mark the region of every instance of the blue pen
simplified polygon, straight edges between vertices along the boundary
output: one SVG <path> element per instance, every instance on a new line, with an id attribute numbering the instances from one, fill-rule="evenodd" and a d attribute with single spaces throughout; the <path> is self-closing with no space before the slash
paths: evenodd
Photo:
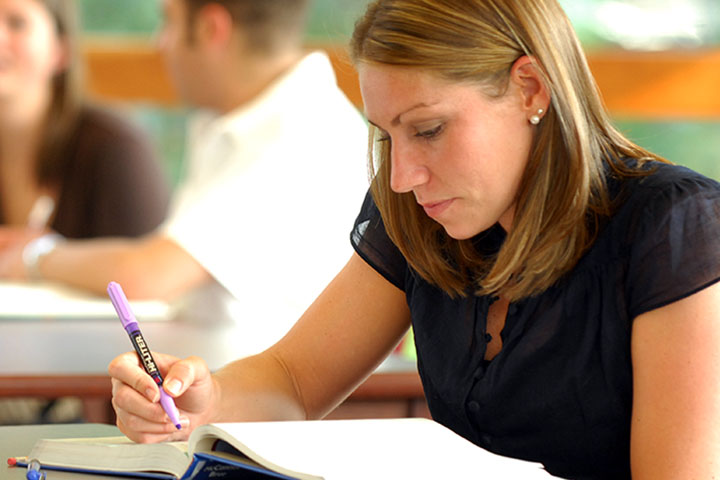
<path id="1" fill-rule="evenodd" d="M 179 419 L 179 413 L 172 398 L 165 391 L 163 387 L 163 379 L 159 370 L 156 365 L 149 348 L 141 333 L 136 319 L 130 308 L 128 301 L 120 285 L 115 282 L 109 282 L 107 289 L 111 301 L 123 325 L 129 336 L 137 354 L 145 370 L 153 379 L 159 388 L 160 394 L 160 403 L 170 419 L 177 429 L 181 429 L 181 425 Z"/>
<path id="2" fill-rule="evenodd" d="M 33 459 L 28 462 L 27 467 L 27 471 L 26 476 L 27 480 L 44 480 L 46 476 L 45 472 L 42 472 L 40 463 L 37 460 Z"/>

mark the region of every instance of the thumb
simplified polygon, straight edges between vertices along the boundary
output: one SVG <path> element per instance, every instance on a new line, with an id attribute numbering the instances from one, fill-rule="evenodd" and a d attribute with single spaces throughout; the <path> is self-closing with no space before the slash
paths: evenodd
<path id="1" fill-rule="evenodd" d="M 166 375 L 163 387 L 168 394 L 173 397 L 177 397 L 181 395 L 196 382 L 201 381 L 210 375 L 208 367 L 203 360 L 198 357 L 192 356 L 174 363 Z"/>

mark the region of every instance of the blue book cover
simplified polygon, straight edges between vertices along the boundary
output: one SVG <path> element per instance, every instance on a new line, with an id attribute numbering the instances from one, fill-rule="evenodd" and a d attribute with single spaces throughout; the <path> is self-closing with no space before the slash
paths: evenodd
<path id="1" fill-rule="evenodd" d="M 295 477 L 292 477 L 270 471 L 261 467 L 234 460 L 227 457 L 221 457 L 207 453 L 196 453 L 186 471 L 180 480 L 214 480 L 218 479 L 247 480 L 299 480 Z M 150 472 L 121 472 L 117 471 L 47 465 L 41 465 L 41 470 L 65 471 L 85 474 L 108 475 L 115 477 L 125 477 L 135 479 L 166 480 L 178 480 L 175 476 L 170 474 Z M 16 463 L 17 467 L 27 467 L 29 462 L 25 459 L 21 459 Z"/>

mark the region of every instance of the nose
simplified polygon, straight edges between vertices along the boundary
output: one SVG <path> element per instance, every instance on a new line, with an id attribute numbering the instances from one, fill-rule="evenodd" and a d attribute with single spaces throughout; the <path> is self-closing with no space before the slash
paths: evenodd
<path id="1" fill-rule="evenodd" d="M 409 148 L 402 145 L 398 142 L 393 142 L 391 149 L 391 165 L 390 186 L 393 191 L 397 193 L 405 193 L 410 192 L 417 187 L 426 183 L 429 179 L 430 173 L 427 167 L 422 162 L 419 156 Z"/>

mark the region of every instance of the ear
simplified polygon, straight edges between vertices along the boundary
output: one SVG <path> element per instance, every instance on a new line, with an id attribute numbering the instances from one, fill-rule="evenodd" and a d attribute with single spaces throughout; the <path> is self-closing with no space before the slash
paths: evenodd
<path id="1" fill-rule="evenodd" d="M 230 13 L 225 7 L 217 3 L 209 3 L 201 8 L 197 15 L 194 27 L 196 30 L 196 37 L 203 44 L 213 47 L 222 46 L 228 43 L 232 37 L 233 29 L 233 21 Z"/>
<path id="2" fill-rule="evenodd" d="M 519 88 L 523 100 L 523 107 L 526 111 L 528 118 L 537 114 L 542 109 L 542 113 L 547 112 L 551 100 L 550 93 L 541 70 L 537 62 L 533 57 L 525 55 L 516 60 L 511 69 L 510 76 L 510 81 L 515 83 Z M 543 113 L 538 116 L 542 117 Z"/>

